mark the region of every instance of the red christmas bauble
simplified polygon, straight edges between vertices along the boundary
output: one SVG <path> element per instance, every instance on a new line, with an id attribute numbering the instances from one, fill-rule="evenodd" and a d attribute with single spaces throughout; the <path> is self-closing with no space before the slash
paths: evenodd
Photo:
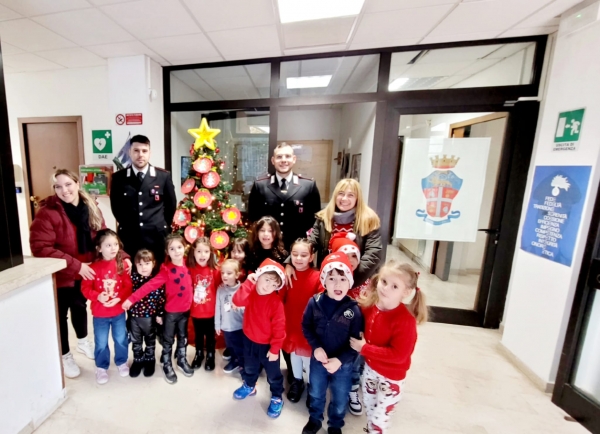
<path id="1" fill-rule="evenodd" d="M 202 176 L 202 182 L 204 186 L 205 187 L 210 189 L 214 188 L 219 185 L 220 181 L 220 177 L 219 174 L 213 171 L 208 171 L 210 172 L 206 173 Z"/>
<path id="2" fill-rule="evenodd" d="M 222 216 L 223 220 L 228 224 L 232 225 L 236 225 L 240 220 L 241 218 L 241 214 L 239 210 L 235 207 L 231 207 L 223 211 Z"/>
<path id="3" fill-rule="evenodd" d="M 205 174 L 205 173 L 209 172 L 213 165 L 212 161 L 208 158 L 201 157 L 196 160 L 193 164 L 194 170 L 201 174 Z"/>
<path id="4" fill-rule="evenodd" d="M 204 189 L 200 189 L 194 196 L 193 200 L 195 205 L 199 208 L 208 208 L 211 204 L 213 199 L 211 194 L 208 190 Z"/>
<path id="5" fill-rule="evenodd" d="M 184 194 L 187 194 L 193 190 L 196 185 L 194 179 L 188 179 L 182 184 L 181 188 L 181 192 Z"/>
<path id="6" fill-rule="evenodd" d="M 229 237 L 227 233 L 223 231 L 217 231 L 212 233 L 210 238 L 210 242 L 213 247 L 218 250 L 222 249 L 228 246 L 229 244 Z"/>
<path id="7" fill-rule="evenodd" d="M 215 151 L 215 153 L 219 154 L 220 153 L 220 149 L 218 148 L 216 148 Z"/>
<path id="8" fill-rule="evenodd" d="M 191 244 L 195 242 L 198 237 L 202 236 L 201 232 L 199 228 L 195 226 L 189 226 L 185 229 L 184 234 L 184 236 L 187 241 Z"/>
<path id="9" fill-rule="evenodd" d="M 189 210 L 184 208 L 183 209 L 179 209 L 175 211 L 173 222 L 175 224 L 179 227 L 184 227 L 188 225 L 190 223 L 191 219 L 191 214 Z"/>

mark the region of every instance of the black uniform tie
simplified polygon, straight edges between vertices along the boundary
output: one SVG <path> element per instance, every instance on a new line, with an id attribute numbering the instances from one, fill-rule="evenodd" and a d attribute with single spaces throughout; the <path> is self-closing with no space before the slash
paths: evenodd
<path id="1" fill-rule="evenodd" d="M 288 192 L 287 191 L 286 179 L 282 179 L 281 184 L 281 191 L 284 193 Z"/>
<path id="2" fill-rule="evenodd" d="M 137 173 L 137 176 L 140 183 L 142 183 L 144 178 L 144 173 L 140 171 L 140 172 Z"/>

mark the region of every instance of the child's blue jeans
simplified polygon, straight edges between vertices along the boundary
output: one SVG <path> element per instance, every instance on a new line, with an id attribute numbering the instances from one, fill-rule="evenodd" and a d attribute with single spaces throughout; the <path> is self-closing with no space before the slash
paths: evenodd
<path id="1" fill-rule="evenodd" d="M 114 360 L 116 365 L 119 366 L 127 362 L 128 356 L 128 336 L 126 322 L 126 315 L 123 313 L 115 317 L 103 318 L 94 317 L 93 322 L 95 345 L 95 363 L 98 368 L 108 369 L 110 362 L 110 350 L 108 344 L 109 329 L 111 330 L 114 344 L 115 354 Z"/>
<path id="2" fill-rule="evenodd" d="M 363 371 L 364 371 L 365 361 L 364 357 L 359 354 L 354 363 L 352 373 L 352 385 L 351 390 L 357 390 L 360 386 L 361 382 L 360 382 Z"/>
<path id="3" fill-rule="evenodd" d="M 330 388 L 330 403 L 328 409 L 328 425 L 333 428 L 342 428 L 344 425 L 344 419 L 348 403 L 348 394 L 351 390 L 353 363 L 343 364 L 335 373 L 331 374 L 325 369 L 322 363 L 316 360 L 313 355 L 310 364 L 309 393 L 310 397 L 310 405 L 309 410 L 310 418 L 316 421 L 323 421 L 323 417 L 326 401 L 327 389 Z"/>

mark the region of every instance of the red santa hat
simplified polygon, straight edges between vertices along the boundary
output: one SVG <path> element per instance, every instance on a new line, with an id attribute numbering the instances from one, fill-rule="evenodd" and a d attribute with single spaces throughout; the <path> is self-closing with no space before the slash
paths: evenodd
<path id="1" fill-rule="evenodd" d="M 350 283 L 351 288 L 354 284 L 353 273 L 348 259 L 346 255 L 341 253 L 332 253 L 325 257 L 321 266 L 320 274 L 320 278 L 321 284 L 325 287 L 326 278 L 330 271 L 334 269 L 342 271 Z"/>
<path id="2" fill-rule="evenodd" d="M 339 234 L 334 234 L 330 243 L 332 253 L 341 252 L 347 254 L 354 253 L 360 261 L 361 254 L 360 249 L 356 243 L 348 238 L 343 236 L 336 236 Z"/>
<path id="3" fill-rule="evenodd" d="M 343 231 L 341 232 L 337 232 L 332 235 L 329 241 L 329 249 L 331 252 L 335 252 L 336 250 L 333 245 L 335 241 L 342 240 L 348 240 L 353 242 L 356 238 L 356 234 L 352 232 L 347 232 Z M 359 253 L 360 255 L 360 250 Z"/>
<path id="4" fill-rule="evenodd" d="M 281 279 L 281 285 L 276 289 L 279 290 L 285 285 L 286 277 L 284 269 L 282 265 L 278 263 L 271 259 L 265 259 L 260 265 L 256 272 L 256 277 L 257 279 L 263 274 L 267 272 L 276 272 Z"/>

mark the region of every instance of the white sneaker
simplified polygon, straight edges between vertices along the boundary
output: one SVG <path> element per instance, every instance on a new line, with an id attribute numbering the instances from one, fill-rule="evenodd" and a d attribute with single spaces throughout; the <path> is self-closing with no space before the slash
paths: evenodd
<path id="1" fill-rule="evenodd" d="M 80 369 L 74 360 L 73 356 L 71 352 L 70 352 L 62 356 L 63 368 L 64 373 L 65 377 L 70 378 L 74 378 L 78 377 L 81 373 Z"/>
<path id="2" fill-rule="evenodd" d="M 129 373 L 130 371 L 128 366 L 127 363 L 124 363 L 124 364 L 117 366 L 117 368 L 121 377 L 125 377 L 129 376 Z"/>
<path id="3" fill-rule="evenodd" d="M 94 360 L 95 359 L 94 352 L 94 347 L 92 343 L 88 340 L 86 339 L 81 339 L 83 340 L 78 340 L 77 349 L 78 352 L 82 353 L 87 357 L 90 359 Z"/>
<path id="4" fill-rule="evenodd" d="M 356 390 L 352 390 L 349 394 L 349 405 L 348 405 L 350 413 L 356 416 L 361 415 L 363 412 L 363 407 L 359 397 L 358 389 L 354 389 Z"/>
<path id="5" fill-rule="evenodd" d="M 109 378 L 107 370 L 100 368 L 96 368 L 96 380 L 98 384 L 102 385 L 107 383 Z"/>

